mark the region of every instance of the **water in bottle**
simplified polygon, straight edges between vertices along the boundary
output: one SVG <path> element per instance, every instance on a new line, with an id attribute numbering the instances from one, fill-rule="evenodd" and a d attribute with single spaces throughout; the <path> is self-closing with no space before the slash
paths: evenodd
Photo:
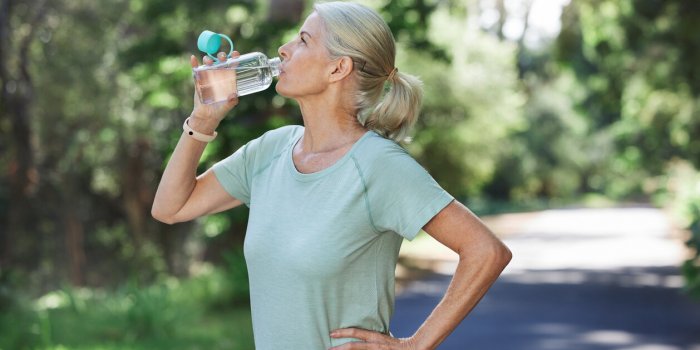
<path id="1" fill-rule="evenodd" d="M 257 52 L 242 55 L 236 58 L 230 58 L 225 61 L 211 65 L 203 65 L 193 69 L 196 90 L 203 104 L 209 104 L 227 100 L 229 96 L 235 92 L 239 97 L 267 89 L 271 85 L 273 77 L 280 75 L 280 58 L 268 59 L 264 54 Z"/>

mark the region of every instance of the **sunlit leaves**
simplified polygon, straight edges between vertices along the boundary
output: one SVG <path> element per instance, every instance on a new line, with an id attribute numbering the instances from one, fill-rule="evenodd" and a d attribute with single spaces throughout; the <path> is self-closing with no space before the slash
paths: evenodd
<path id="1" fill-rule="evenodd" d="M 423 163 L 446 189 L 457 196 L 476 195 L 493 175 L 499 156 L 500 148 L 497 144 L 508 144 L 505 136 L 522 126 L 522 107 L 524 99 L 517 82 L 517 72 L 515 68 L 515 45 L 499 42 L 496 38 L 480 32 L 468 29 L 465 17 L 452 15 L 447 8 L 439 7 L 429 18 L 428 34 L 432 43 L 446 52 L 453 59 L 449 62 L 438 59 L 429 51 L 416 49 L 406 45 L 400 45 L 397 65 L 404 72 L 417 75 L 425 82 L 424 110 L 419 120 L 419 127 L 413 143 L 407 146 Z"/>

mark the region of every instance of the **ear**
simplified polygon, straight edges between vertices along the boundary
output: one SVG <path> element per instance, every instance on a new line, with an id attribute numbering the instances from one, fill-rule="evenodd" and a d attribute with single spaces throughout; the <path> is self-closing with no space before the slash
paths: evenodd
<path id="1" fill-rule="evenodd" d="M 352 73 L 354 63 L 351 58 L 347 56 L 343 56 L 335 61 L 331 68 L 332 70 L 329 79 L 330 82 L 334 82 L 341 81 Z"/>

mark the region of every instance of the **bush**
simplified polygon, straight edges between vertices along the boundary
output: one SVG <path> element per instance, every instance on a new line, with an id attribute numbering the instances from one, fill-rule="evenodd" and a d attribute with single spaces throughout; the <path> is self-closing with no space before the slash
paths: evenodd
<path id="1" fill-rule="evenodd" d="M 0 349 L 15 349 L 19 350 L 36 348 L 43 337 L 40 336 L 41 329 L 37 315 L 31 307 L 29 301 L 22 297 L 15 287 L 18 285 L 18 277 L 12 270 L 0 269 Z"/>
<path id="2" fill-rule="evenodd" d="M 154 284 L 144 286 L 131 282 L 115 290 L 67 287 L 47 294 L 33 302 L 29 301 L 11 309 L 5 307 L 0 314 L 0 350 L 16 349 L 21 350 L 44 349 L 48 350 L 123 349 L 145 350 L 166 349 L 249 349 L 253 347 L 252 327 L 249 307 L 218 309 L 212 309 L 213 299 L 220 303 L 232 294 L 223 287 L 226 274 L 220 269 L 212 269 L 195 278 L 183 280 L 173 278 L 163 279 Z"/>
<path id="3" fill-rule="evenodd" d="M 690 296 L 700 300 L 700 172 L 689 163 L 684 161 L 674 161 L 669 165 L 668 174 L 661 179 L 661 186 L 662 190 L 656 197 L 656 201 L 670 208 L 675 217 L 679 221 L 681 226 L 687 229 L 689 233 L 689 237 L 686 243 L 691 252 L 690 257 L 683 263 L 681 270 L 685 280 L 684 291 Z"/>
<path id="4" fill-rule="evenodd" d="M 127 288 L 126 295 L 130 303 L 125 311 L 126 327 L 125 331 L 128 337 L 132 339 L 140 339 L 148 337 L 168 337 L 174 334 L 177 319 L 184 316 L 180 310 L 171 299 L 170 294 L 166 286 L 162 285 L 156 285 L 145 288 L 139 288 L 134 284 L 130 284 Z"/>
<path id="5" fill-rule="evenodd" d="M 249 303 L 249 283 L 247 267 L 244 256 L 242 247 L 224 253 L 226 278 L 225 280 L 228 290 L 229 295 L 233 304 Z"/>
<path id="6" fill-rule="evenodd" d="M 685 290 L 688 294 L 697 299 L 700 299 L 700 198 L 696 198 L 694 202 L 690 203 L 690 211 L 692 216 L 692 220 L 688 228 L 690 232 L 691 237 L 685 244 L 694 251 L 693 255 L 689 259 L 685 261 L 682 267 L 682 271 L 686 281 Z"/>
<path id="7" fill-rule="evenodd" d="M 46 339 L 41 333 L 45 328 L 41 327 L 37 314 L 25 302 L 16 301 L 14 305 L 4 308 L 0 313 L 0 349 L 14 349 L 18 350 L 33 349 L 39 347 L 41 340 Z"/>

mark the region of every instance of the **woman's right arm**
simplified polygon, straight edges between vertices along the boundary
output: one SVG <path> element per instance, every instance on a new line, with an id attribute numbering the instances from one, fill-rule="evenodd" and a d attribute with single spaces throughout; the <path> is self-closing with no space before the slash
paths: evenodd
<path id="1" fill-rule="evenodd" d="M 197 177 L 196 172 L 199 161 L 207 143 L 195 139 L 183 132 L 164 172 L 155 195 L 152 211 L 152 216 L 159 221 L 170 224 L 192 220 L 200 216 L 227 210 L 242 204 L 241 200 L 231 197 L 219 182 L 211 169 Z M 201 105 L 195 88 L 194 108 L 189 120 L 189 127 L 203 134 L 213 134 L 220 122 L 226 115 L 238 102 L 237 96 L 231 96 L 227 102 L 213 105 Z M 193 55 L 191 59 L 191 67 L 196 67 L 200 64 Z M 212 60 L 205 56 L 203 60 L 204 64 L 212 64 Z M 225 59 L 225 53 L 219 53 L 219 59 Z M 234 57 L 239 54 L 234 51 Z"/>

